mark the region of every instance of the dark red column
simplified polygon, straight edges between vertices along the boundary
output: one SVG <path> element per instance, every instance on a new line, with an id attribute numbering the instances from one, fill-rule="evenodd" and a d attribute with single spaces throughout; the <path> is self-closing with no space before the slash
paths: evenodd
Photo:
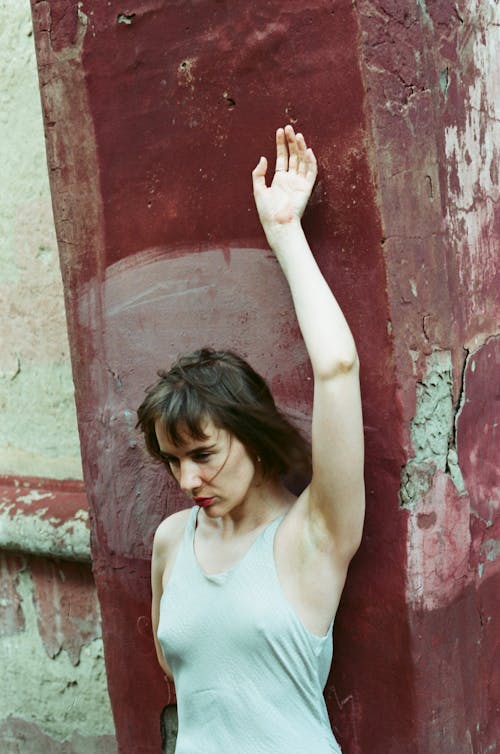
<path id="1" fill-rule="evenodd" d="M 445 222 L 446 199 L 427 210 L 428 191 L 436 192 L 445 146 L 437 147 L 434 172 L 424 172 L 421 193 L 411 196 L 404 180 L 390 182 L 391 171 L 416 169 L 421 153 L 397 131 L 406 115 L 395 111 L 396 132 L 386 123 L 389 88 L 401 86 L 398 57 L 384 68 L 384 60 L 398 49 L 397 28 L 379 2 L 354 5 L 348 0 L 301 2 L 171 2 L 152 0 L 125 7 L 94 1 L 32 0 L 53 201 L 65 289 L 86 486 L 91 509 L 94 571 L 101 605 L 108 677 L 120 748 L 125 754 L 160 752 L 159 716 L 171 698 L 156 662 L 149 626 L 149 559 L 153 532 L 161 519 L 184 504 L 162 471 L 148 462 L 134 427 L 136 408 L 156 372 L 180 353 L 205 344 L 239 350 L 267 377 L 280 404 L 307 430 L 311 403 L 311 376 L 285 284 L 263 238 L 252 202 L 250 172 L 261 153 L 272 156 L 275 127 L 290 122 L 305 133 L 319 157 L 320 176 L 304 224 L 320 265 L 344 308 L 358 343 L 361 357 L 366 441 L 368 509 L 364 543 L 352 566 L 336 627 L 334 669 L 326 693 L 334 730 L 346 754 L 432 754 L 420 740 L 440 694 L 430 662 L 419 660 L 421 636 L 445 655 L 446 624 L 428 603 L 417 604 L 408 583 L 415 574 L 413 519 L 420 511 L 417 500 L 400 507 L 400 471 L 413 453 L 410 421 L 417 411 L 416 384 L 434 347 L 448 350 L 455 365 L 462 331 L 446 344 L 454 298 L 453 275 L 437 241 L 412 238 L 412 228 L 424 218 Z M 412 31 L 411 61 L 428 75 L 428 17 L 414 13 L 401 21 L 400 39 Z M 430 96 L 413 115 L 414 143 L 430 139 L 437 105 Z M 416 275 L 434 309 L 404 308 Z M 473 724 L 455 709 L 463 732 Z M 463 587 L 452 599 L 475 600 Z M 423 85 L 433 91 L 440 85 L 432 76 Z M 452 623 L 456 601 L 445 614 Z M 460 378 L 453 374 L 455 402 Z M 422 347 L 422 317 L 428 342 Z M 458 754 L 442 745 L 439 754 Z M 465 620 L 458 637 L 471 628 Z M 407 234 L 404 245 L 393 239 Z"/>

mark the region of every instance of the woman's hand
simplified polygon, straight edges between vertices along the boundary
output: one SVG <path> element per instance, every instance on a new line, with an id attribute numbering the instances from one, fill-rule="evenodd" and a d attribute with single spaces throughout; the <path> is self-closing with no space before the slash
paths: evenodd
<path id="1" fill-rule="evenodd" d="M 252 173 L 254 194 L 259 217 L 269 242 L 272 244 L 273 236 L 286 226 L 299 222 L 309 199 L 317 174 L 317 163 L 312 149 L 308 148 L 301 133 L 295 134 L 292 126 L 288 125 L 284 128 L 279 128 L 276 133 L 276 164 L 274 177 L 270 186 L 266 186 L 265 178 L 267 170 L 267 160 L 262 156 Z"/>
<path id="2" fill-rule="evenodd" d="M 298 538 L 304 536 L 304 548 L 298 561 L 301 569 L 312 544 L 316 550 L 331 555 L 340 584 L 344 581 L 346 568 L 360 542 L 364 515 L 363 430 L 359 381 L 359 362 L 353 337 L 342 311 L 315 260 L 301 226 L 300 220 L 312 190 L 317 172 L 316 159 L 300 134 L 296 135 L 289 124 L 285 129 L 278 129 L 276 136 L 277 153 L 275 174 L 271 186 L 266 186 L 267 161 L 262 157 L 253 172 L 254 195 L 259 215 L 270 246 L 278 261 L 289 285 L 297 318 L 311 363 L 314 379 L 314 396 L 312 426 L 312 452 L 313 472 L 311 484 L 295 504 L 287 518 Z"/>

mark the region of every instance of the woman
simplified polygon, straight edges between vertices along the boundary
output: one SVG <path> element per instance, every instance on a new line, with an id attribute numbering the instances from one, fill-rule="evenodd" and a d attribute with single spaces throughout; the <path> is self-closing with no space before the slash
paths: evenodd
<path id="1" fill-rule="evenodd" d="M 276 170 L 271 186 L 266 186 L 267 160 L 262 156 L 253 172 L 253 188 L 258 213 L 268 241 L 288 282 L 314 374 L 314 399 L 312 423 L 312 480 L 296 499 L 281 482 L 284 473 L 301 465 L 307 452 L 301 436 L 277 410 L 265 382 L 238 355 L 205 349 L 182 359 L 149 390 L 138 414 L 149 452 L 164 463 L 194 506 L 168 517 L 159 526 L 154 539 L 152 566 L 152 620 L 159 663 L 176 685 L 179 719 L 176 754 L 323 754 L 340 751 L 329 724 L 323 694 L 332 658 L 332 627 L 350 561 L 360 544 L 364 514 L 363 443 L 358 360 L 355 345 L 345 318 L 315 262 L 301 227 L 301 219 L 317 175 L 316 159 L 301 135 L 288 126 L 276 132 Z"/>

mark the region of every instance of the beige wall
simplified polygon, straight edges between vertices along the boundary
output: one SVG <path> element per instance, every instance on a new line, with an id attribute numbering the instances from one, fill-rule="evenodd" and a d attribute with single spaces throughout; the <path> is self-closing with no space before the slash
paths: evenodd
<path id="1" fill-rule="evenodd" d="M 0 474 L 30 475 L 58 478 L 81 478 L 81 465 L 65 319 L 62 287 L 52 215 L 45 154 L 41 110 L 29 5 L 29 0 L 0 0 L 0 162 L 2 173 L 0 188 L 0 413 Z"/>

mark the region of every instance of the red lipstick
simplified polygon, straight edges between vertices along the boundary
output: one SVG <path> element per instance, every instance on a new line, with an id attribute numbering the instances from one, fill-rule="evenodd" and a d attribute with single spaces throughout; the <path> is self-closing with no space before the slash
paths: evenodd
<path id="1" fill-rule="evenodd" d="M 201 507 L 206 507 L 210 505 L 214 499 L 214 497 L 200 497 L 196 498 L 193 498 L 194 502 Z"/>

